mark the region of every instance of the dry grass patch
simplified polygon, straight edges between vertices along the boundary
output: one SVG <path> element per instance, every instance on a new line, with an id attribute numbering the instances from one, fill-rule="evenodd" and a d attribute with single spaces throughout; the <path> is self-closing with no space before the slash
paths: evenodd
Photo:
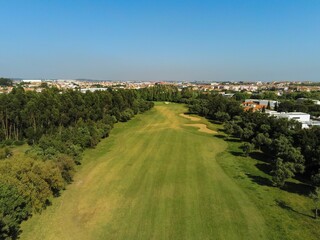
<path id="1" fill-rule="evenodd" d="M 183 113 L 179 115 L 181 116 L 188 119 L 192 121 L 200 121 L 201 119 L 197 117 L 191 116 Z"/>
<path id="2" fill-rule="evenodd" d="M 203 124 L 198 123 L 200 124 L 183 124 L 186 126 L 197 127 L 198 129 L 198 131 L 211 134 L 216 134 L 217 132 L 208 128 L 207 125 Z"/>

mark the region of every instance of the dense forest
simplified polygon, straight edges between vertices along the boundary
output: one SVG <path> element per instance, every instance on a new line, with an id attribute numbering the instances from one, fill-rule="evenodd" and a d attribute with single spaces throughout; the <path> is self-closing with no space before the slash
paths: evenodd
<path id="1" fill-rule="evenodd" d="M 264 91 L 260 93 L 253 93 L 250 97 L 250 98 L 263 99 L 277 100 L 281 101 L 292 100 L 296 100 L 300 98 L 315 99 L 320 100 L 320 92 L 318 91 L 312 91 L 308 92 L 304 91 L 291 92 L 287 92 L 277 96 L 276 91 Z M 238 94 L 240 96 L 243 94 L 248 94 L 246 93 L 239 92 L 235 93 Z"/>
<path id="2" fill-rule="evenodd" d="M 67 184 L 71 182 L 75 169 L 75 164 L 80 164 L 82 154 L 85 149 L 96 146 L 101 139 L 107 137 L 114 124 L 119 121 L 124 122 L 130 120 L 134 115 L 152 108 L 153 103 L 142 99 L 139 92 L 135 90 L 112 90 L 81 93 L 80 91 L 67 91 L 61 92 L 56 88 L 45 89 L 41 93 L 33 92 L 25 92 L 23 88 L 17 86 L 10 94 L 0 94 L 0 142 L 2 146 L 0 150 L 0 207 L 0 239 L 16 239 L 19 234 L 19 224 L 35 213 L 41 212 L 49 204 L 52 197 L 58 196 Z M 25 142 L 32 146 L 23 159 L 12 156 L 11 149 L 5 146 L 14 144 L 19 145 Z"/>

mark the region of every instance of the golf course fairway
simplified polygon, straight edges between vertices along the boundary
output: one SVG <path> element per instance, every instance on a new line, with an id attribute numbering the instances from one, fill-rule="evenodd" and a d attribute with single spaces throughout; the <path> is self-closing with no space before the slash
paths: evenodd
<path id="1" fill-rule="evenodd" d="M 201 123 L 182 116 L 186 109 L 183 105 L 171 103 L 167 104 L 157 103 L 153 109 L 136 117 L 128 122 L 116 124 L 109 137 L 101 141 L 97 147 L 86 151 L 82 164 L 78 169 L 73 183 L 69 185 L 59 198 L 53 199 L 52 205 L 22 224 L 21 240 L 70 239 L 84 240 L 109 239 L 213 239 L 268 239 L 267 225 L 263 215 L 259 208 L 242 189 L 235 180 L 227 175 L 217 161 L 217 156 L 227 149 L 227 143 L 220 138 L 214 136 L 214 131 L 199 131 Z"/>

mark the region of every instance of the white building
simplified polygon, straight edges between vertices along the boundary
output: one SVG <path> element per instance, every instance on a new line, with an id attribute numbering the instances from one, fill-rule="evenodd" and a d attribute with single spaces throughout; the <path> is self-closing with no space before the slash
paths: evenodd
<path id="1" fill-rule="evenodd" d="M 308 125 L 308 126 L 312 127 L 310 126 L 316 126 L 320 127 L 320 121 L 315 120 L 311 120 Z"/>
<path id="2" fill-rule="evenodd" d="M 22 82 L 27 83 L 40 83 L 43 81 L 41 80 L 22 80 Z"/>
<path id="3" fill-rule="evenodd" d="M 227 98 L 231 98 L 235 95 L 232 93 L 221 93 L 222 96 Z"/>
<path id="4" fill-rule="evenodd" d="M 295 120 L 301 123 L 302 123 L 302 128 L 309 128 L 309 127 L 311 124 L 310 118 L 310 114 L 305 113 L 301 112 L 282 112 L 270 111 L 266 111 L 270 116 L 274 116 L 278 118 L 286 118 L 290 120 Z"/>
<path id="5" fill-rule="evenodd" d="M 300 122 L 305 122 L 310 121 L 310 114 L 305 113 L 301 112 L 271 112 L 270 115 L 275 116 L 279 118 L 286 118 L 290 120 L 296 120 Z"/>
<path id="6" fill-rule="evenodd" d="M 107 88 L 83 88 L 85 89 L 80 89 L 81 92 L 84 93 L 88 91 L 92 92 L 99 91 L 106 91 L 109 89 Z"/>

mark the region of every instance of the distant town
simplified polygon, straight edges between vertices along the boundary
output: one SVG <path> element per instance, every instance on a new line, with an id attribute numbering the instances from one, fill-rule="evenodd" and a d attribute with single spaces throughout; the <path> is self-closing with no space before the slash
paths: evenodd
<path id="1" fill-rule="evenodd" d="M 138 89 L 150 87 L 157 85 L 174 85 L 179 89 L 188 88 L 195 90 L 204 92 L 217 91 L 223 94 L 235 92 L 239 92 L 256 93 L 266 91 L 275 91 L 278 96 L 280 96 L 285 93 L 296 92 L 303 92 L 320 91 L 320 82 L 302 81 L 279 81 L 266 82 L 258 81 L 254 82 L 232 81 L 220 82 L 190 81 L 125 81 L 83 80 L 75 79 L 77 80 L 67 79 L 13 79 L 13 86 L 20 85 L 27 91 L 35 91 L 40 92 L 47 87 L 55 87 L 59 89 L 72 89 L 84 91 L 88 91 L 105 90 L 109 88 L 130 89 Z M 0 86 L 0 93 L 7 93 L 12 90 L 12 86 Z"/>

